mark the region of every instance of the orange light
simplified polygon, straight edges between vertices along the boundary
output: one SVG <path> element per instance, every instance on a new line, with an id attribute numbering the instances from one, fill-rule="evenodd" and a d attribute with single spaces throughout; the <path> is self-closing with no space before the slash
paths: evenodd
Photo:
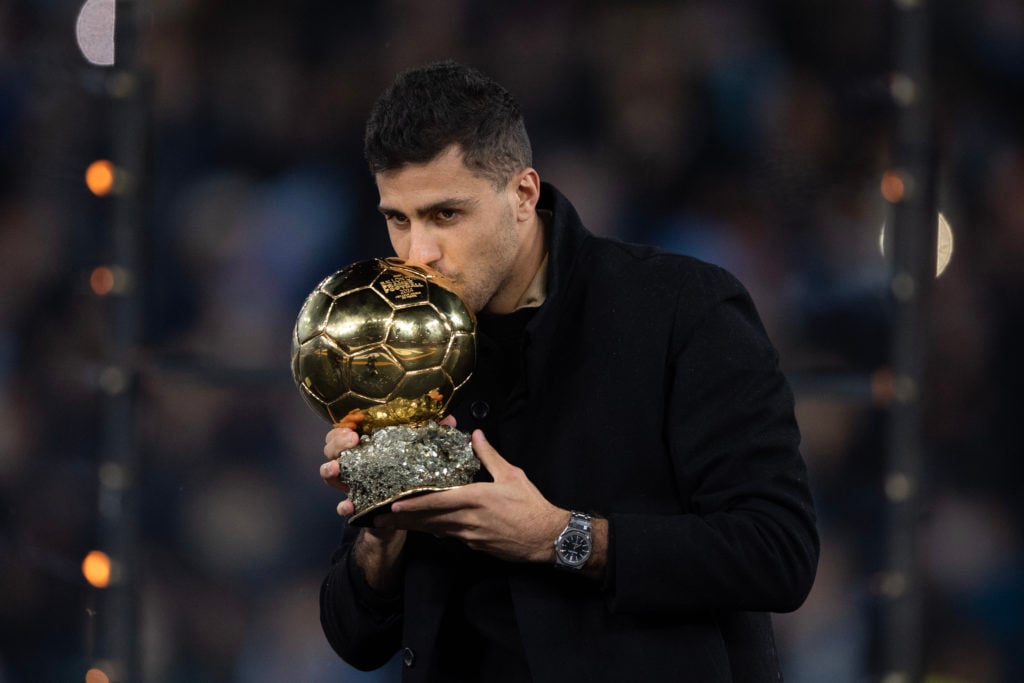
<path id="1" fill-rule="evenodd" d="M 107 674 L 98 668 L 90 668 L 85 675 L 85 683 L 109 683 L 110 680 Z"/>
<path id="2" fill-rule="evenodd" d="M 93 550 L 87 554 L 82 564 L 82 572 L 87 581 L 93 586 L 97 588 L 105 588 L 109 586 L 111 575 L 111 560 L 107 554 L 98 550 Z"/>
<path id="3" fill-rule="evenodd" d="M 872 373 L 870 377 L 870 383 L 871 395 L 875 405 L 886 406 L 893 402 L 895 395 L 895 378 L 891 369 L 887 368 L 880 368 Z"/>
<path id="4" fill-rule="evenodd" d="M 115 179 L 115 167 L 109 160 L 97 160 L 90 164 L 86 171 L 85 178 L 87 186 L 92 193 L 97 196 L 104 196 L 110 193 L 114 187 Z"/>
<path id="5" fill-rule="evenodd" d="M 891 203 L 898 203 L 905 197 L 905 184 L 902 176 L 898 171 L 888 170 L 883 174 L 881 184 L 881 192 L 884 198 Z"/>
<path id="6" fill-rule="evenodd" d="M 99 266 L 93 270 L 90 276 L 90 285 L 93 292 L 99 296 L 105 296 L 109 294 L 113 291 L 115 284 L 115 278 L 113 270 L 109 267 L 105 266 Z"/>

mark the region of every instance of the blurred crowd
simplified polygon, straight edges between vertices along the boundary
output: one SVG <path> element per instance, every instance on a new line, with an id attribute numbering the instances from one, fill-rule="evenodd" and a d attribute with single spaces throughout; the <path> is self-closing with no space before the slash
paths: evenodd
<path id="1" fill-rule="evenodd" d="M 878 591 L 886 544 L 884 480 L 888 413 L 871 384 L 885 373 L 893 323 L 887 266 L 878 237 L 891 211 L 878 186 L 893 159 L 896 110 L 889 91 L 897 33 L 891 3 L 878 0 L 537 1 L 403 0 L 357 3 L 328 0 L 139 0 L 145 20 L 139 40 L 147 90 L 144 268 L 135 275 L 145 306 L 133 435 L 140 451 L 139 644 L 146 681 L 396 681 L 396 669 L 362 675 L 338 661 L 319 632 L 318 586 L 341 530 L 336 495 L 318 479 L 324 425 L 303 405 L 288 374 L 289 335 L 303 297 L 323 276 L 355 260 L 389 252 L 373 185 L 361 158 L 361 127 L 372 101 L 399 69 L 448 57 L 475 65 L 502 81 L 523 103 L 540 175 L 571 197 L 591 230 L 691 254 L 730 268 L 750 288 L 794 385 L 820 516 L 824 550 L 816 586 L 804 608 L 775 620 L 788 681 L 869 681 L 881 673 L 883 599 Z M 104 603 L 79 570 L 83 556 L 100 543 L 98 493 L 108 422 L 102 376 L 113 334 L 109 300 L 90 288 L 90 272 L 109 260 L 115 199 L 91 196 L 82 179 L 85 167 L 114 149 L 108 69 L 87 64 L 75 45 L 74 24 L 81 0 L 13 0 L 0 4 L 0 643 L 0 682 L 85 680 Z M 939 202 L 954 234 L 952 261 L 934 285 L 925 394 L 926 482 L 919 540 L 925 603 L 927 669 L 933 681 L 1024 681 L 1024 464 L 1018 432 L 1024 384 L 1024 6 L 1018 0 L 932 1 Z"/>

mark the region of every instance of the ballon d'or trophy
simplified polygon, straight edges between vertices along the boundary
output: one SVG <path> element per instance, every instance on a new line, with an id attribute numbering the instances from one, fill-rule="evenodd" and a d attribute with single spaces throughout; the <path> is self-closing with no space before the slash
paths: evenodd
<path id="1" fill-rule="evenodd" d="M 292 375 L 300 392 L 312 409 L 333 425 L 350 427 L 360 433 L 360 444 L 339 457 L 340 477 L 350 488 L 349 496 L 355 510 L 349 522 L 358 526 L 368 526 L 373 514 L 396 500 L 419 493 L 449 489 L 470 483 L 480 467 L 466 434 L 446 425 L 439 425 L 455 392 L 470 378 L 476 361 L 476 319 L 445 277 L 431 269 L 395 258 L 359 261 L 327 277 L 309 294 L 298 315 L 292 340 Z"/>

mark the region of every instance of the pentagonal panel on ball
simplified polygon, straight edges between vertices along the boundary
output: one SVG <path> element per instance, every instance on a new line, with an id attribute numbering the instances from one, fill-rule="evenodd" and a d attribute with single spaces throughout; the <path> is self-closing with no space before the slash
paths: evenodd
<path id="1" fill-rule="evenodd" d="M 346 355 L 322 335 L 297 347 L 293 364 L 293 372 L 296 382 L 302 386 L 313 396 L 326 403 L 331 401 L 345 393 L 348 389 L 346 377 Z"/>
<path id="2" fill-rule="evenodd" d="M 403 272 L 392 270 L 388 270 L 373 283 L 373 288 L 386 298 L 397 308 L 414 305 L 428 301 L 427 281 L 421 277 Z"/>
<path id="3" fill-rule="evenodd" d="M 333 341 L 349 353 L 365 347 L 383 342 L 386 337 L 393 311 L 389 303 L 371 289 L 365 288 L 347 294 L 335 300 L 327 317 L 325 332 Z"/>
<path id="4" fill-rule="evenodd" d="M 372 399 L 383 399 L 388 398 L 398 384 L 405 372 L 401 364 L 382 347 L 375 347 L 352 355 L 348 365 L 348 381 L 353 392 Z"/>
<path id="5" fill-rule="evenodd" d="M 299 344 L 305 343 L 322 332 L 326 323 L 327 317 L 334 299 L 319 290 L 315 290 L 306 299 L 301 309 L 295 325 L 295 333 Z"/>
<path id="6" fill-rule="evenodd" d="M 422 305 L 395 311 L 387 341 L 387 346 L 407 370 L 418 370 L 439 366 L 445 355 L 451 331 L 437 311 L 431 305 Z"/>

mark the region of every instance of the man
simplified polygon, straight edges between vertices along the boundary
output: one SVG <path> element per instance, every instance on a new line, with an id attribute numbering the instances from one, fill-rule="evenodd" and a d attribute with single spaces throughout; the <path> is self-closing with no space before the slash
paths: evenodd
<path id="1" fill-rule="evenodd" d="M 464 487 L 398 501 L 368 529 L 348 528 L 321 591 L 321 616 L 327 638 L 341 656 L 359 669 L 377 668 L 401 651 L 406 681 L 469 681 L 760 681 L 780 678 L 768 612 L 797 609 L 811 587 L 818 558 L 818 539 L 790 392 L 749 297 L 735 279 L 720 269 L 689 258 L 598 238 L 587 232 L 567 199 L 539 179 L 518 105 L 502 87 L 474 70 L 449 62 L 405 72 L 378 100 L 366 125 L 366 155 L 380 194 L 380 206 L 397 256 L 434 267 L 453 280 L 478 317 L 478 364 L 449 421 L 472 433 L 472 446 L 490 476 Z M 328 433 L 321 477 L 342 490 L 337 461 L 359 438 L 347 428 Z M 337 512 L 352 515 L 351 502 L 342 500 Z"/>

